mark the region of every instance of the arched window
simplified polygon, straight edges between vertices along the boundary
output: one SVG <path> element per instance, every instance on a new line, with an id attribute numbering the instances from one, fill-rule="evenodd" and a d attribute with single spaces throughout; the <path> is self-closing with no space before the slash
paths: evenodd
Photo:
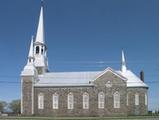
<path id="1" fill-rule="evenodd" d="M 31 63 L 31 58 L 29 58 L 29 63 Z"/>
<path id="2" fill-rule="evenodd" d="M 73 109 L 74 107 L 74 98 L 72 93 L 69 93 L 68 96 L 67 101 L 68 99 L 68 109 Z"/>
<path id="3" fill-rule="evenodd" d="M 149 104 L 148 103 L 148 99 L 147 101 L 148 97 L 147 99 L 147 94 L 145 92 L 145 105 Z"/>
<path id="4" fill-rule="evenodd" d="M 135 95 L 135 104 L 136 106 L 139 105 L 139 94 L 137 92 Z"/>
<path id="5" fill-rule="evenodd" d="M 53 109 L 58 109 L 58 105 L 59 97 L 57 93 L 55 93 L 54 95 L 53 93 L 52 99 Z"/>
<path id="6" fill-rule="evenodd" d="M 36 49 L 36 54 L 39 54 L 39 46 L 37 46 Z"/>
<path id="7" fill-rule="evenodd" d="M 42 93 L 41 92 L 38 96 L 38 109 L 44 109 L 44 94 Z"/>
<path id="8" fill-rule="evenodd" d="M 117 91 L 116 91 L 113 96 L 114 100 L 114 108 L 120 108 L 120 93 Z"/>
<path id="9" fill-rule="evenodd" d="M 43 55 L 45 50 L 45 46 L 42 46 L 41 49 L 41 54 Z"/>
<path id="10" fill-rule="evenodd" d="M 103 109 L 104 108 L 105 100 L 105 96 L 103 92 L 99 92 L 101 93 L 98 93 L 98 107 L 99 109 Z"/>
<path id="11" fill-rule="evenodd" d="M 43 47 L 41 50 L 41 54 L 43 54 Z"/>
<path id="12" fill-rule="evenodd" d="M 89 94 L 88 93 L 84 93 L 83 96 L 83 109 L 89 109 Z"/>

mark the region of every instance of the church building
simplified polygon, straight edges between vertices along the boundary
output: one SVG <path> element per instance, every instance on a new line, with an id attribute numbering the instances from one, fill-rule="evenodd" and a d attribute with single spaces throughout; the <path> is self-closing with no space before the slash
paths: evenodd
<path id="1" fill-rule="evenodd" d="M 147 97 L 148 86 L 144 82 L 143 76 L 143 72 L 141 72 L 141 77 L 139 77 L 132 72 L 131 70 L 127 69 L 125 57 L 123 50 L 122 53 L 121 66 L 120 70 L 114 70 L 113 68 L 109 67 L 104 70 L 98 71 L 58 72 L 49 72 L 48 68 L 47 45 L 45 44 L 43 8 L 43 4 L 41 7 L 38 26 L 36 35 L 35 39 L 32 37 L 27 63 L 21 73 L 21 111 L 22 115 L 31 116 L 29 115 L 42 116 L 51 116 L 56 117 L 69 116 L 91 116 L 89 117 L 98 116 L 116 116 L 139 115 L 143 115 L 147 114 L 148 108 L 148 95 Z"/>

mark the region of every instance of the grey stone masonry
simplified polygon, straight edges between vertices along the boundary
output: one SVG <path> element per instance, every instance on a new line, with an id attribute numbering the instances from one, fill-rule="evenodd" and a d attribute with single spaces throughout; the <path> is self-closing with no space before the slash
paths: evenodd
<path id="1" fill-rule="evenodd" d="M 94 81 L 93 86 L 83 87 L 85 86 L 73 87 L 37 87 L 33 88 L 35 89 L 34 96 L 35 94 L 34 103 L 34 109 L 35 115 L 48 116 L 122 116 L 120 115 L 125 116 L 127 115 L 126 96 L 127 90 L 126 86 L 126 82 L 119 77 L 115 75 L 111 72 L 107 72 L 96 80 Z M 74 97 L 74 109 L 71 110 L 67 109 L 67 96 L 70 92 L 73 93 Z M 105 104 L 104 109 L 99 109 L 98 106 L 98 93 L 100 92 L 104 92 L 105 96 Z M 117 90 L 120 94 L 120 108 L 114 108 L 113 103 L 113 95 Z M 86 91 L 89 95 L 89 109 L 83 109 L 82 96 Z M 59 108 L 57 109 L 53 109 L 52 104 L 52 95 L 56 92 L 59 96 Z M 43 92 L 44 96 L 44 109 L 38 109 L 38 94 Z M 109 86 L 107 86 L 107 83 L 109 83 Z"/>
<path id="2" fill-rule="evenodd" d="M 34 77 L 24 76 L 22 78 L 22 110 L 23 110 L 22 114 L 25 115 L 34 115 L 32 114 L 39 116 L 52 116 L 56 117 L 61 116 L 101 116 L 99 117 L 106 116 L 117 116 L 138 115 L 143 115 L 147 114 L 147 110 L 148 106 L 145 102 L 145 93 L 147 96 L 147 89 L 149 88 L 139 87 L 135 87 L 137 88 L 131 87 L 127 88 L 126 81 L 121 76 L 110 71 L 107 71 L 107 72 L 100 76 L 92 82 L 91 81 L 89 86 L 37 86 L 33 86 Z M 74 108 L 69 110 L 67 106 L 68 102 L 67 97 L 70 92 L 73 94 L 74 98 Z M 105 97 L 104 100 L 104 108 L 98 108 L 98 93 L 103 92 Z M 88 92 L 89 96 L 89 109 L 83 109 L 83 94 Z M 114 108 L 114 97 L 113 97 L 115 92 L 118 92 L 120 95 L 120 107 L 118 108 Z M 41 92 L 44 96 L 44 109 L 38 109 L 38 96 Z M 58 94 L 58 109 L 53 109 L 53 99 L 52 97 L 54 93 Z M 135 96 L 136 92 L 139 96 L 139 105 L 135 105 Z"/>
<path id="3" fill-rule="evenodd" d="M 145 103 L 145 98 L 146 100 L 145 95 L 146 94 L 147 96 L 147 88 L 127 88 L 128 100 L 128 107 L 127 105 L 128 109 L 128 115 L 146 115 L 148 110 L 148 107 Z M 135 94 L 138 93 L 139 95 L 139 105 L 135 105 Z"/>
<path id="4" fill-rule="evenodd" d="M 24 76 L 26 77 L 22 77 L 22 99 L 21 97 L 22 101 L 22 107 L 21 105 L 22 109 L 21 107 L 22 111 L 22 114 L 25 115 L 32 115 L 33 114 L 32 107 L 33 103 L 31 102 L 33 102 L 32 97 L 33 99 L 33 85 L 32 80 L 33 82 L 33 77 L 29 76 L 31 77 L 27 76 Z"/>

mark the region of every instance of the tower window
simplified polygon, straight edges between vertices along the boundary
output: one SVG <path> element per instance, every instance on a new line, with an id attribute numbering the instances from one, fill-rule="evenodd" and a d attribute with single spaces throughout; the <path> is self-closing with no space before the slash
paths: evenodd
<path id="1" fill-rule="evenodd" d="M 29 63 L 31 63 L 31 58 L 29 58 Z"/>
<path id="2" fill-rule="evenodd" d="M 42 55 L 44 50 L 42 49 L 41 49 L 41 53 Z"/>
<path id="3" fill-rule="evenodd" d="M 37 46 L 36 49 L 36 54 L 39 54 L 39 46 Z"/>
<path id="4" fill-rule="evenodd" d="M 43 71 L 42 67 L 37 67 L 37 71 L 39 75 L 44 73 L 43 72 Z"/>

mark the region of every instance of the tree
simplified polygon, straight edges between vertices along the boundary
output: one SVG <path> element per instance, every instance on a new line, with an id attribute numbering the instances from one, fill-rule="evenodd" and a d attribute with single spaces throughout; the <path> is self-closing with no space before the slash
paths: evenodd
<path id="1" fill-rule="evenodd" d="M 3 101 L 0 101 L 0 112 L 4 112 L 5 107 L 7 106 L 7 102 Z"/>
<path id="2" fill-rule="evenodd" d="M 12 111 L 14 114 L 19 114 L 20 112 L 20 103 L 21 105 L 20 100 L 13 100 L 9 105 L 9 107 Z"/>

